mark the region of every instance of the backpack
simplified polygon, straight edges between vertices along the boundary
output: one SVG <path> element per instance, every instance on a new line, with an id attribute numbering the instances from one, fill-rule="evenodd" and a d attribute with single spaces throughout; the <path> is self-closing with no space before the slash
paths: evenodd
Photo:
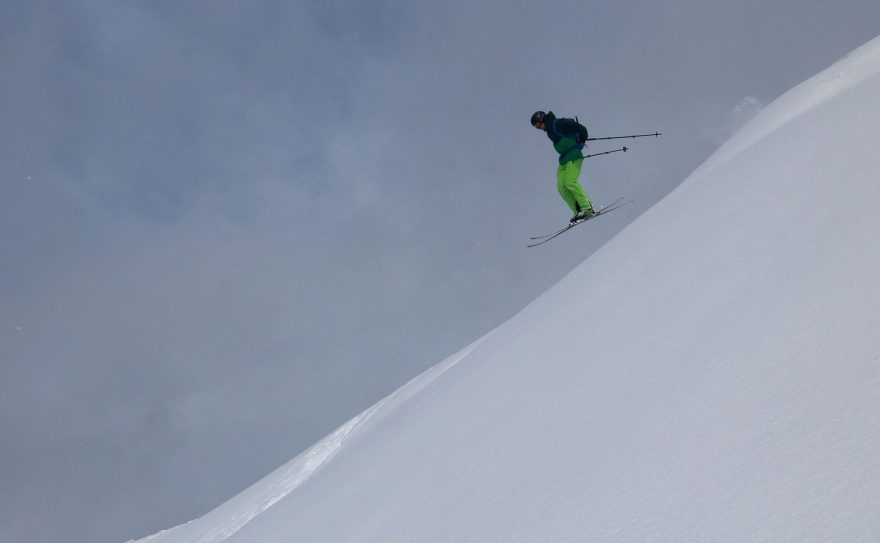
<path id="1" fill-rule="evenodd" d="M 575 139 L 577 143 L 576 145 L 578 149 L 582 149 L 586 146 L 586 142 L 589 137 L 588 129 L 580 123 L 577 115 L 574 119 L 574 126 L 567 124 L 564 134 L 557 126 L 557 124 L 561 119 L 554 119 L 552 123 L 548 128 L 548 134 L 549 136 L 551 131 L 559 137 L 569 137 Z M 570 122 L 572 119 L 563 119 Z M 552 137 L 551 140 L 555 141 Z"/>
<path id="2" fill-rule="evenodd" d="M 589 137 L 588 130 L 585 126 L 580 123 L 577 116 L 575 116 L 575 121 L 577 125 L 577 129 L 579 133 L 577 140 L 578 142 L 577 147 L 582 150 L 586 145 L 586 141 Z"/>

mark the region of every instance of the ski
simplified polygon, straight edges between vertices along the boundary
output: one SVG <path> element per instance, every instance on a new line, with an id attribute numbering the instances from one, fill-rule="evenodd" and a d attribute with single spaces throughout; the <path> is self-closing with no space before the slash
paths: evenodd
<path id="1" fill-rule="evenodd" d="M 555 232 L 546 235 L 530 237 L 531 240 L 535 240 L 542 239 L 558 234 L 567 229 L 571 227 L 575 223 L 573 223 Z M 600 208 L 597 212 L 597 214 L 604 211 L 610 211 L 609 207 L 610 208 L 625 199 L 621 197 L 611 203 Z"/>
<path id="2" fill-rule="evenodd" d="M 623 201 L 624 197 L 619 199 L 604 207 L 588 218 L 572 223 L 558 231 L 550 234 L 529 238 L 533 240 L 542 240 L 535 243 L 531 244 L 526 247 L 534 247 L 540 245 L 549 241 L 578 225 L 625 206 L 633 202 L 633 200 Z"/>

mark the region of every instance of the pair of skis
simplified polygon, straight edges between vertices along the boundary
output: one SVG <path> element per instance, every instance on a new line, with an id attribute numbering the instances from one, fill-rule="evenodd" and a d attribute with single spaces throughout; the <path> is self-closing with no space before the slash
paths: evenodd
<path id="1" fill-rule="evenodd" d="M 600 209 L 594 214 L 587 218 L 574 222 L 563 228 L 555 232 L 541 236 L 530 237 L 531 240 L 541 240 L 526 246 L 529 247 L 534 247 L 540 245 L 549 241 L 578 225 L 620 208 L 633 202 L 633 200 L 624 201 L 623 196 L 610 204 Z"/>

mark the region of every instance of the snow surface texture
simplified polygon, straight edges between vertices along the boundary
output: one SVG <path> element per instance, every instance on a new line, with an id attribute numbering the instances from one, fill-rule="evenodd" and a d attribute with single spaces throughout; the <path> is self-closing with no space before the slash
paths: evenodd
<path id="1" fill-rule="evenodd" d="M 875 131 L 880 124 L 880 37 L 779 98 L 759 114 L 673 192 L 518 315 L 466 349 L 417 378 L 269 476 L 200 519 L 145 539 L 153 543 L 206 542 L 425 543 L 610 542 L 880 542 L 880 535 L 880 167 Z M 575 244 L 588 228 L 559 243 Z"/>

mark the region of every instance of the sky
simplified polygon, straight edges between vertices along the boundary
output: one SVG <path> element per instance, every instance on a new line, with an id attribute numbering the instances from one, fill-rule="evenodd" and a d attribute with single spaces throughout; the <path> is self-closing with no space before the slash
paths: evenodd
<path id="1" fill-rule="evenodd" d="M 672 189 L 763 105 L 875 36 L 880 4 L 858 0 L 834 3 L 815 1 L 673 2 L 194 2 L 0 2 L 0 440 L 0 541 L 124 541 L 197 517 L 273 469 L 412 377 L 512 316 Z M 580 180 L 596 203 L 632 197 L 635 204 L 538 249 L 525 249 L 529 236 L 553 230 L 570 215 L 555 189 L 555 155 L 544 135 L 525 123 L 537 108 L 579 118 L 595 136 L 661 131 L 662 137 L 627 142 L 632 151 L 587 160 Z M 594 153 L 618 147 L 596 141 Z M 743 206 L 761 195 L 743 194 Z"/>

